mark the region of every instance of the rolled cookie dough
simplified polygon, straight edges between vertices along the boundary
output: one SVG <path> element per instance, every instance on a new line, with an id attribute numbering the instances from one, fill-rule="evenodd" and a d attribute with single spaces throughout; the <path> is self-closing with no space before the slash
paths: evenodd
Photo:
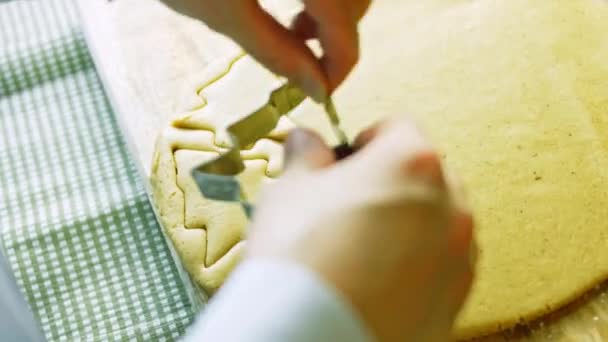
<path id="1" fill-rule="evenodd" d="M 476 219 L 476 235 L 480 248 L 477 276 L 471 295 L 454 328 L 459 339 L 488 333 L 536 318 L 563 305 L 608 276 L 608 52 L 608 2 L 601 0 L 474 0 L 384 0 L 375 2 L 361 27 L 362 59 L 352 76 L 336 94 L 336 102 L 350 136 L 388 115 L 409 115 L 419 122 L 438 146 L 448 166 L 458 172 L 469 191 L 469 201 Z M 205 288 L 215 289 L 239 258 L 245 218 L 233 205 L 211 203 L 199 197 L 186 173 L 193 164 L 219 152 L 226 140 L 220 130 L 252 106 L 248 101 L 260 101 L 260 91 L 272 88 L 277 80 L 246 56 L 234 62 L 232 69 L 214 83 L 217 88 L 201 107 L 179 119 L 159 139 L 154 171 L 155 197 L 164 223 L 187 268 Z M 285 120 L 275 134 L 244 153 L 250 160 L 244 186 L 254 193 L 260 183 L 279 175 L 281 147 L 276 142 L 291 125 Z M 321 131 L 330 142 L 333 137 L 321 109 L 307 101 L 290 116 L 295 123 Z M 254 78 L 256 87 L 247 88 Z"/>
<path id="2" fill-rule="evenodd" d="M 247 220 L 239 204 L 211 201 L 203 197 L 190 175 L 190 171 L 198 164 L 216 157 L 225 150 L 229 142 L 225 130 L 227 126 L 250 112 L 265 102 L 271 90 L 280 84 L 279 79 L 251 61 L 249 57 L 237 56 L 215 65 L 215 69 L 208 73 L 210 77 L 197 92 L 201 102 L 190 112 L 176 117 L 170 126 L 161 133 L 157 143 L 151 177 L 154 198 L 163 227 L 174 245 L 186 269 L 204 290 L 212 293 L 218 288 L 240 258 L 242 252 L 244 231 Z M 279 174 L 282 167 L 282 149 L 280 141 L 292 124 L 284 117 L 277 128 L 266 138 L 259 141 L 250 149 L 241 151 L 247 169 L 238 177 L 248 198 L 254 200 L 261 185 L 268 182 Z"/>

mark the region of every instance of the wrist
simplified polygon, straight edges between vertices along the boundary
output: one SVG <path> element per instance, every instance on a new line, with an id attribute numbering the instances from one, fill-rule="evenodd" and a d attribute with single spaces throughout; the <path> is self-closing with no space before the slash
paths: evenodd
<path id="1" fill-rule="evenodd" d="M 305 267 L 294 262 L 260 258 L 251 258 L 244 261 L 233 273 L 224 286 L 211 301 L 203 316 L 191 331 L 189 336 L 191 340 L 254 341 L 286 340 L 293 341 L 331 341 L 335 340 L 364 341 L 372 340 L 365 325 L 350 306 L 334 289 L 323 282 L 316 274 Z"/>

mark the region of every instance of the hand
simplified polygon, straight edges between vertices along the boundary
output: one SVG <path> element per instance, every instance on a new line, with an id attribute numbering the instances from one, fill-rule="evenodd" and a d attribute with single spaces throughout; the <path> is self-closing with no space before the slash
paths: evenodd
<path id="1" fill-rule="evenodd" d="M 364 132 L 354 143 L 359 152 L 336 164 L 331 151 L 314 132 L 299 130 L 292 133 L 286 143 L 286 170 L 283 176 L 263 193 L 253 220 L 246 258 L 270 258 L 298 263 L 310 269 L 335 288 L 349 301 L 380 341 L 445 341 L 449 339 L 451 327 L 470 287 L 472 276 L 470 252 L 472 248 L 472 218 L 468 212 L 457 207 L 443 174 L 438 157 L 418 131 L 406 121 L 399 121 Z"/>
<path id="2" fill-rule="evenodd" d="M 357 62 L 359 54 L 359 43 L 357 25 L 365 13 L 371 0 L 303 0 L 305 10 L 297 16 L 291 28 L 284 27 L 261 8 L 257 0 L 163 0 L 171 7 L 185 15 L 202 20 L 211 28 L 226 35 L 242 46 L 246 51 L 272 71 L 287 78 L 298 85 L 318 102 L 322 102 L 346 77 Z M 324 54 L 319 60 L 304 42 L 314 38 L 319 39 Z"/>

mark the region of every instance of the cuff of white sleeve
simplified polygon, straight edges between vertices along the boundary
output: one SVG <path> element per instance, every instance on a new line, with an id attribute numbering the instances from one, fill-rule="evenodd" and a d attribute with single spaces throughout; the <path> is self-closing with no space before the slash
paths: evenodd
<path id="1" fill-rule="evenodd" d="M 266 260 L 249 260 L 240 265 L 213 299 L 187 337 L 187 341 L 287 341 L 291 342 L 318 341 L 351 341 L 355 342 L 372 341 L 371 336 L 361 320 L 347 302 L 333 289 L 312 272 L 298 264 Z"/>

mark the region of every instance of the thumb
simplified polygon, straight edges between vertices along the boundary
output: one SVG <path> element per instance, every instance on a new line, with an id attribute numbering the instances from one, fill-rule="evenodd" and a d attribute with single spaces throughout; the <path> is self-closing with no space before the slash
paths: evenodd
<path id="1" fill-rule="evenodd" d="M 290 133 L 285 143 L 284 157 L 285 161 L 285 169 L 288 171 L 296 169 L 313 170 L 323 168 L 332 164 L 336 161 L 332 151 L 318 134 L 310 130 L 306 129 L 297 128 Z"/>

